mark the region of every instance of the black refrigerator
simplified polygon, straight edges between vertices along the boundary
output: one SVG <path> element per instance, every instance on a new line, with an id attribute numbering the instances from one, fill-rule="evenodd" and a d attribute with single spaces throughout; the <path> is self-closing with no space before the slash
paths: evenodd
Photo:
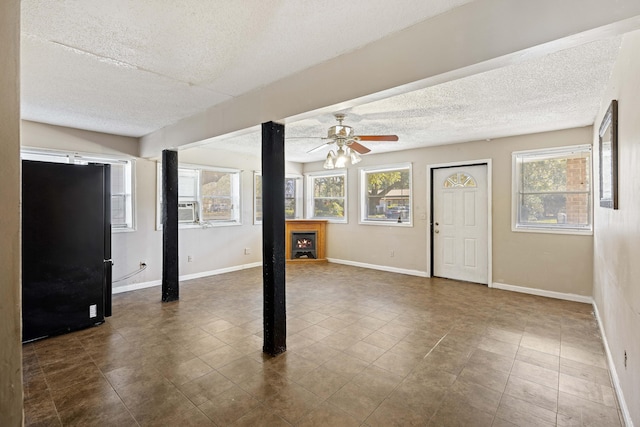
<path id="1" fill-rule="evenodd" d="M 105 316 L 111 316 L 111 249 L 110 166 L 102 164 L 78 165 L 22 160 L 22 298 L 23 342 L 77 330 L 104 322 Z"/>

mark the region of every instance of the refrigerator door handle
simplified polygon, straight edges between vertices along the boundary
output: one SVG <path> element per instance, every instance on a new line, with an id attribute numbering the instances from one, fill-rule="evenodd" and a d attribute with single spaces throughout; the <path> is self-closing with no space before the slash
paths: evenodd
<path id="1" fill-rule="evenodd" d="M 104 284 L 103 288 L 104 293 L 103 297 L 104 303 L 104 316 L 109 318 L 112 314 L 112 267 L 114 264 L 112 259 L 107 259 L 103 261 L 104 271 Z"/>

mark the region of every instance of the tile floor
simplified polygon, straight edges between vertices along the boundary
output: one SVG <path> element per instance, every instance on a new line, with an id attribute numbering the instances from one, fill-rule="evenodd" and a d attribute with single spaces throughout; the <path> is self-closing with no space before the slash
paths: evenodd
<path id="1" fill-rule="evenodd" d="M 590 305 L 490 289 L 484 286 L 441 279 L 428 279 L 332 264 L 322 265 L 287 265 L 288 352 L 274 358 L 262 354 L 262 270 L 257 268 L 181 283 L 179 302 L 161 304 L 159 287 L 115 295 L 113 314 L 104 325 L 24 345 L 25 425 L 136 426 L 449 426 L 571 426 L 575 425 L 620 426 L 621 422 L 600 335 Z"/>

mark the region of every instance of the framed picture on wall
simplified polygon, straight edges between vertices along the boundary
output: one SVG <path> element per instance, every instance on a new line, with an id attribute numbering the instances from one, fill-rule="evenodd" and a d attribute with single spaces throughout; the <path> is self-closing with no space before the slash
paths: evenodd
<path id="1" fill-rule="evenodd" d="M 617 100 L 612 100 L 610 105 L 603 119 L 599 130 L 600 196 L 600 206 L 605 208 L 618 209 L 618 156 L 617 152 L 618 132 L 618 107 Z"/>

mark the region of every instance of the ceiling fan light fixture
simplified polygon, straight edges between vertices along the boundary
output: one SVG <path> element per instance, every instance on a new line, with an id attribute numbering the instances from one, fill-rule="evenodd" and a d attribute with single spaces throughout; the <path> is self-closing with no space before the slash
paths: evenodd
<path id="1" fill-rule="evenodd" d="M 368 154 L 371 150 L 359 142 L 364 141 L 387 141 L 394 142 L 399 140 L 398 135 L 356 135 L 352 127 L 343 124 L 345 115 L 341 113 L 335 113 L 334 115 L 339 124 L 329 127 L 326 139 L 329 141 L 307 152 L 309 153 L 314 152 L 322 148 L 327 145 L 333 146 L 337 151 L 331 150 L 327 155 L 324 165 L 324 169 L 329 169 L 342 168 L 359 163 L 362 159 L 361 155 Z"/>
<path id="2" fill-rule="evenodd" d="M 351 149 L 350 152 L 350 156 L 351 164 L 354 165 L 358 163 L 362 160 L 362 158 L 359 153 L 358 153 L 354 150 Z"/>
<path id="3" fill-rule="evenodd" d="M 337 155 L 335 161 L 335 167 L 337 168 L 341 168 L 345 167 L 349 158 L 342 147 L 340 147 L 337 153 Z"/>
<path id="4" fill-rule="evenodd" d="M 327 155 L 325 162 L 323 166 L 326 169 L 333 169 L 335 168 L 336 158 L 335 153 L 331 149 Z"/>

